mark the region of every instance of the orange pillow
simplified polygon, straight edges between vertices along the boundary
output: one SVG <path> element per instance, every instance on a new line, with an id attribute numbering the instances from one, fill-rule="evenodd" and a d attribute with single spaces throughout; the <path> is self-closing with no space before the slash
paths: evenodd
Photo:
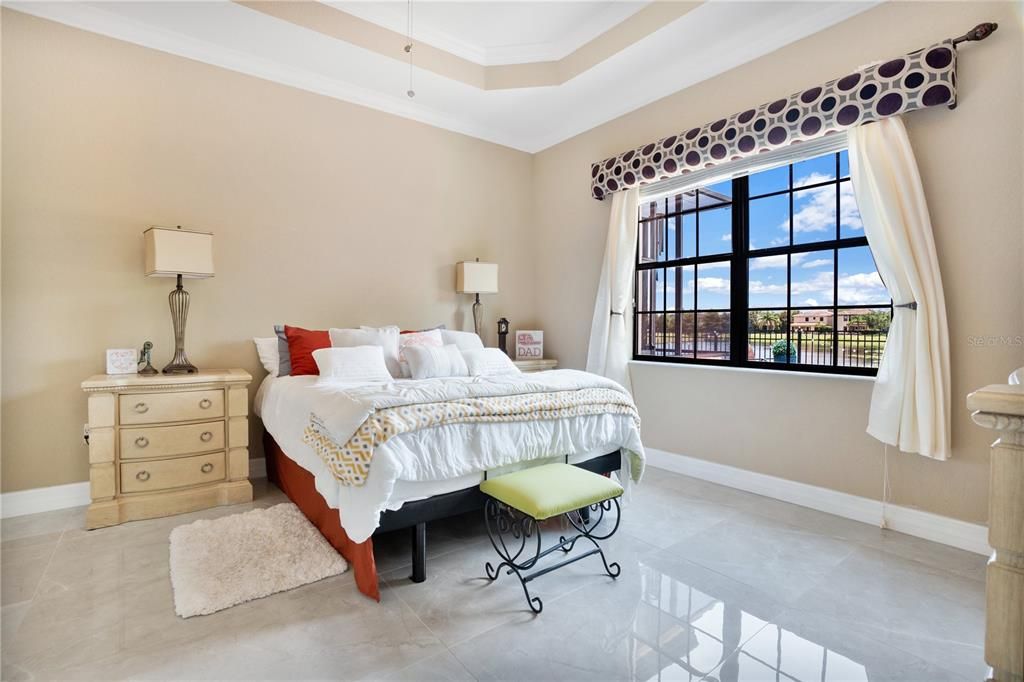
<path id="1" fill-rule="evenodd" d="M 331 344 L 329 332 L 325 330 L 311 330 L 285 325 L 285 332 L 288 343 L 289 356 L 291 361 L 291 375 L 319 375 L 319 370 L 312 355 L 313 351 L 323 348 L 329 348 Z"/>

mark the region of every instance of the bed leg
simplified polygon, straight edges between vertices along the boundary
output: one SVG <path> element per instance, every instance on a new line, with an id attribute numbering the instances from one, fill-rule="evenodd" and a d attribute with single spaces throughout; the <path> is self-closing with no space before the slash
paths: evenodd
<path id="1" fill-rule="evenodd" d="M 426 522 L 415 524 L 412 529 L 412 573 L 411 580 L 416 583 L 420 583 L 425 581 L 426 577 L 425 562 L 426 564 Z"/>

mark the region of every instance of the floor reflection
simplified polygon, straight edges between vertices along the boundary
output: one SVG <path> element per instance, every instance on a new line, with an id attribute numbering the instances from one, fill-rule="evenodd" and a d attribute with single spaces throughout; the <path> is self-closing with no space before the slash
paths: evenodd
<path id="1" fill-rule="evenodd" d="M 757 605 L 722 598 L 706 585 L 685 583 L 641 561 L 641 596 L 631 632 L 630 655 L 633 679 L 692 681 L 706 679 L 718 682 L 735 682 L 739 680 L 785 680 L 847 682 L 871 680 L 871 675 L 865 666 L 823 645 L 797 635 L 772 621 L 769 611 L 758 613 Z"/>

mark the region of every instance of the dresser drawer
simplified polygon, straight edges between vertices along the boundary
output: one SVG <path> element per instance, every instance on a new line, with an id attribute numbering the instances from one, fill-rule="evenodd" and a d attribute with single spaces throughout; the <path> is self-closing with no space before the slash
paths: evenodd
<path id="1" fill-rule="evenodd" d="M 225 449 L 225 428 L 223 420 L 196 424 L 169 426 L 154 426 L 131 428 L 121 428 L 120 433 L 120 458 L 126 459 L 151 458 Z"/>
<path id="2" fill-rule="evenodd" d="M 224 391 L 215 389 L 209 390 L 145 394 L 145 393 L 119 395 L 119 416 L 121 425 L 173 422 L 219 418 L 224 416 Z"/>
<path id="3" fill-rule="evenodd" d="M 224 479 L 225 469 L 225 452 L 209 454 L 146 462 L 129 462 L 121 464 L 121 492 L 125 493 L 146 492 L 176 488 L 216 482 Z"/>

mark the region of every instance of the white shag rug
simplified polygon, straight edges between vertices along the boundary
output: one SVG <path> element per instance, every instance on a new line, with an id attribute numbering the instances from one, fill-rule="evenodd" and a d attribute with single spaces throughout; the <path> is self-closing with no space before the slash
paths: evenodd
<path id="1" fill-rule="evenodd" d="M 258 509 L 211 520 L 201 520 L 173 529 L 170 535 L 170 573 L 176 613 L 183 618 L 213 613 L 244 602 L 260 598 L 343 573 L 349 567 L 345 561 L 293 503 L 283 503 L 264 509 Z"/>

